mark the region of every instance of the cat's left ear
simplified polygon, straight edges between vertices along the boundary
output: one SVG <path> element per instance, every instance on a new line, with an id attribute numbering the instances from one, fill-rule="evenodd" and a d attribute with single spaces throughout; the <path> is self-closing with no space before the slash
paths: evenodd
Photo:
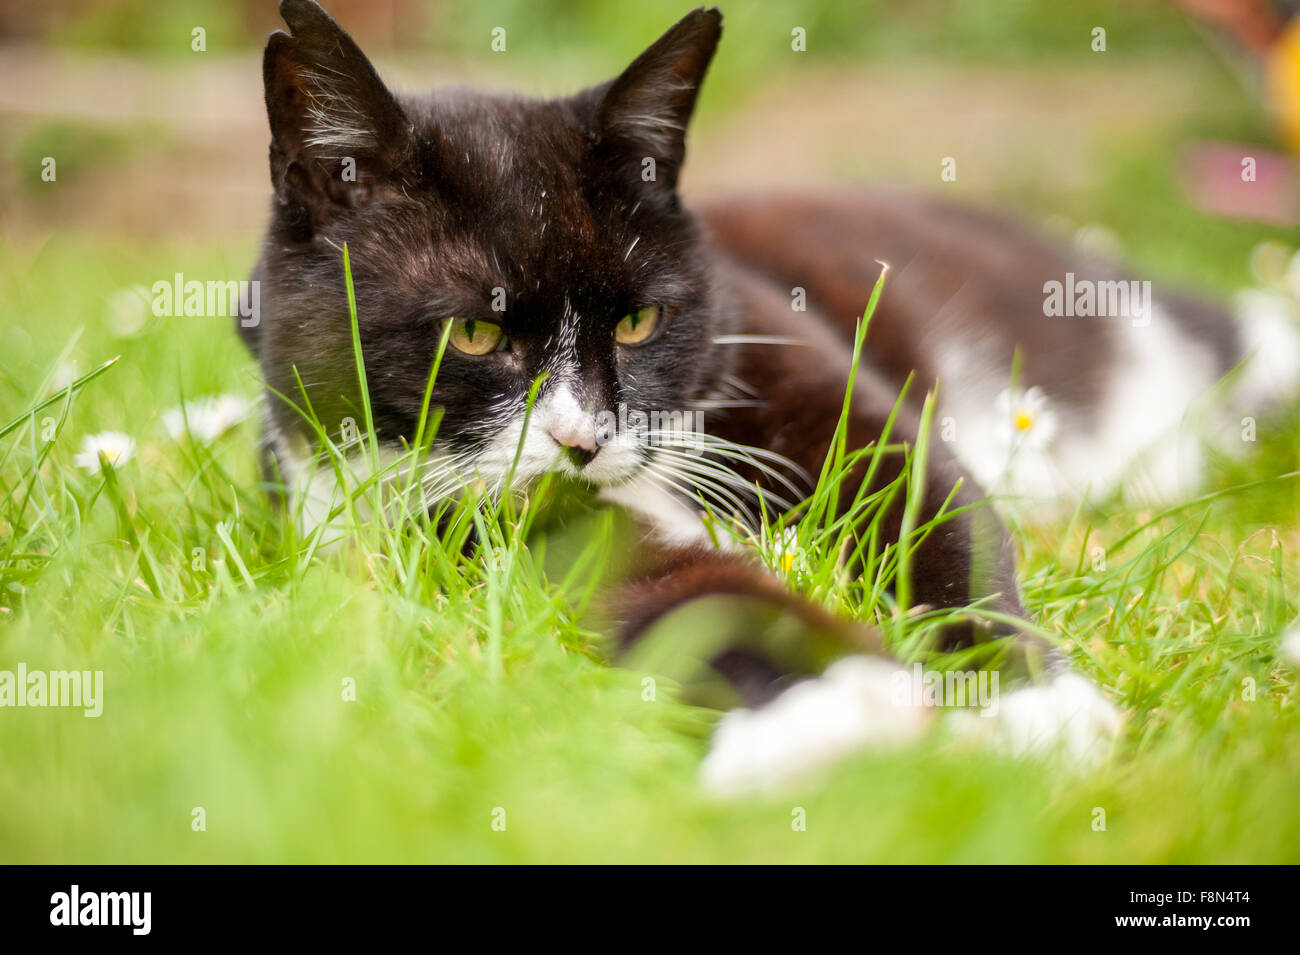
<path id="1" fill-rule="evenodd" d="M 685 154 L 685 134 L 704 75 L 716 49 L 722 30 L 722 14 L 715 8 L 700 8 L 686 15 L 634 61 L 620 76 L 600 90 L 593 127 L 599 161 L 611 163 L 619 170 L 641 182 L 654 182 L 674 191 Z"/>

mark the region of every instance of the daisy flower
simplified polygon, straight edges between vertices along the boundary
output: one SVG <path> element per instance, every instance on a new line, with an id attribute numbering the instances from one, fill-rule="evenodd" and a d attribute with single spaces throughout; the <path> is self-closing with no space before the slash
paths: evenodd
<path id="1" fill-rule="evenodd" d="M 1049 406 L 1046 396 L 1040 388 L 1032 387 L 1027 390 L 1007 389 L 1000 393 L 994 401 L 998 422 L 997 436 L 1007 445 L 1014 448 L 1027 447 L 1037 450 L 1046 449 L 1055 435 L 1057 425 L 1056 414 Z"/>
<path id="2" fill-rule="evenodd" d="M 68 361 L 60 364 L 56 370 L 51 383 L 54 390 L 64 390 L 78 378 L 78 363 L 74 361 Z"/>
<path id="3" fill-rule="evenodd" d="M 1270 240 L 1258 244 L 1251 250 L 1249 261 L 1251 274 L 1258 286 L 1276 288 L 1284 287 L 1291 272 L 1300 273 L 1300 260 L 1300 255 L 1294 256 L 1288 246 L 1276 240 Z"/>
<path id="4" fill-rule="evenodd" d="M 1300 622 L 1295 623 L 1284 633 L 1280 648 L 1283 657 L 1289 661 L 1291 665 L 1300 668 Z"/>
<path id="5" fill-rule="evenodd" d="M 171 409 L 163 413 L 162 422 L 165 430 L 175 440 L 182 440 L 187 434 L 186 424 L 188 420 L 188 433 L 195 440 L 205 444 L 212 441 L 245 419 L 251 411 L 252 403 L 240 395 L 224 394 L 186 402 L 184 406 Z"/>
<path id="6" fill-rule="evenodd" d="M 152 315 L 149 293 L 142 286 L 134 285 L 114 291 L 105 302 L 105 319 L 109 329 L 116 337 L 127 338 L 136 336 L 144 327 Z"/>
<path id="7" fill-rule="evenodd" d="M 769 541 L 768 546 L 773 556 L 774 561 L 784 573 L 789 574 L 805 553 L 798 543 L 797 528 L 793 526 L 780 528 L 775 538 Z"/>
<path id="8" fill-rule="evenodd" d="M 102 453 L 114 468 L 120 467 L 133 457 L 135 450 L 135 440 L 125 433 L 109 431 L 87 436 L 83 439 L 81 451 L 74 456 L 75 465 L 82 468 L 92 475 L 99 473 L 101 469 L 100 454 Z"/>
<path id="9" fill-rule="evenodd" d="M 1117 260 L 1124 258 L 1123 243 L 1114 231 L 1104 226 L 1095 224 L 1081 226 L 1075 233 L 1074 240 L 1075 247 L 1087 255 L 1104 259 Z"/>

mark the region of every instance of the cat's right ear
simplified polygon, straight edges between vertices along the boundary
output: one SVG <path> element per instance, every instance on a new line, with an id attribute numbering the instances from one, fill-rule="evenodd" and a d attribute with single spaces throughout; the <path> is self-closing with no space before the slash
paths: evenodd
<path id="1" fill-rule="evenodd" d="M 379 184 L 402 179 L 415 159 L 416 142 L 412 125 L 359 47 L 318 4 L 309 0 L 281 0 L 280 14 L 292 32 L 276 32 L 269 37 L 263 60 L 266 105 L 271 132 L 270 161 L 272 181 L 277 196 L 304 225 L 320 228 L 341 210 L 365 203 Z"/>
<path id="2" fill-rule="evenodd" d="M 686 15 L 638 57 L 617 79 L 593 91 L 599 98 L 593 122 L 598 162 L 618 169 L 640 182 L 653 182 L 674 191 L 685 154 L 686 130 L 705 74 L 722 33 L 722 14 L 715 8 L 700 8 Z"/>

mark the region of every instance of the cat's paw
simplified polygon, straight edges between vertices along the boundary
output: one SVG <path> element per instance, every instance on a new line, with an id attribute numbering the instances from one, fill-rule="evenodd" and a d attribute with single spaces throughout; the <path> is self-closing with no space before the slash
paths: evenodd
<path id="1" fill-rule="evenodd" d="M 1105 758 L 1122 726 L 1121 713 L 1090 680 L 1075 673 L 1065 673 L 1048 682 L 1015 690 L 1001 697 L 994 715 L 967 713 L 954 714 L 953 728 L 960 734 L 988 740 L 1016 756 L 1062 753 L 1073 762 L 1093 766 Z"/>
<path id="2" fill-rule="evenodd" d="M 768 790 L 833 763 L 863 746 L 906 742 L 921 735 L 935 711 L 900 697 L 898 674 L 904 672 L 895 664 L 875 657 L 855 656 L 838 661 L 817 678 L 801 681 L 758 710 L 738 709 L 725 714 L 716 728 L 700 773 L 705 790 L 714 795 L 729 795 L 747 791 Z"/>

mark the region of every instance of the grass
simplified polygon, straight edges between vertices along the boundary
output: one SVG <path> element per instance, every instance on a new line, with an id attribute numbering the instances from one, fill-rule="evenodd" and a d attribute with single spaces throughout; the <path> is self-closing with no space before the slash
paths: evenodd
<path id="1" fill-rule="evenodd" d="M 259 482 L 255 420 L 206 445 L 173 441 L 161 428 L 161 413 L 192 397 L 261 390 L 230 320 L 150 317 L 136 288 L 164 278 L 246 276 L 254 245 L 165 243 L 60 230 L 46 241 L 0 241 L 0 669 L 102 669 L 105 712 L 93 720 L 72 709 L 0 708 L 0 862 L 646 861 L 651 862 L 1300 862 L 1300 729 L 1294 671 L 1277 653 L 1300 599 L 1300 479 L 1278 477 L 1296 470 L 1300 408 L 1263 421 L 1249 454 L 1214 459 L 1204 496 L 1164 514 L 1107 501 L 1061 521 L 1016 520 L 1027 608 L 1127 714 L 1125 733 L 1109 763 L 1087 773 L 955 746 L 936 735 L 902 751 L 862 754 L 815 782 L 778 795 L 716 803 L 702 797 L 696 778 L 713 714 L 677 701 L 671 679 L 611 665 L 599 621 L 601 587 L 636 545 L 628 519 L 555 484 L 496 509 L 470 500 L 450 513 L 456 531 L 437 542 L 424 518 L 363 520 L 348 502 L 337 517 L 353 526 L 343 547 L 300 534 Z M 1085 43 L 1095 23 L 1109 26 L 1110 60 L 1169 61 L 1185 75 L 1220 67 L 1171 7 L 1090 0 L 1065 15 L 1051 3 L 947 1 L 923 6 L 871 3 L 727 5 L 727 52 L 713 67 L 702 112 L 744 100 L 760 79 L 835 63 L 975 60 L 1042 70 L 1097 62 Z M 1055 176 L 1016 175 L 1003 203 L 1114 229 L 1139 273 L 1224 295 L 1245 283 L 1250 247 L 1282 232 L 1206 219 L 1184 204 L 1171 157 L 1189 134 L 1260 141 L 1262 118 L 1236 94 L 1161 131 L 1115 135 L 1095 177 L 1069 189 Z M 509 27 L 511 57 L 545 65 L 558 86 L 612 74 L 686 7 L 590 3 L 490 4 L 431 21 L 413 47 L 481 57 L 491 27 Z M 906 583 L 895 603 L 885 586 L 909 566 L 909 551 L 846 535 L 845 515 L 826 506 L 844 466 L 873 457 L 838 444 L 789 548 L 778 528 L 765 529 L 760 554 L 799 591 L 841 612 L 874 620 L 899 653 L 916 653 L 939 618 L 908 616 Z M 189 58 L 188 29 L 203 23 L 214 55 L 261 41 L 206 3 L 184 3 L 178 18 L 156 20 L 153 4 L 132 3 L 126 16 L 80 18 L 54 39 L 73 46 L 113 45 Z M 127 139 L 46 116 L 10 157 L 68 155 L 67 176 L 123 154 Z M 111 474 L 91 476 L 72 462 L 84 436 L 111 429 L 135 436 L 137 456 Z M 854 504 L 868 523 L 889 496 L 917 492 L 906 479 Z M 850 581 L 836 568 L 860 545 L 869 573 Z M 809 55 L 787 53 L 793 25 L 808 28 Z M 467 557 L 459 544 L 472 525 L 488 547 Z M 439 423 L 431 409 L 411 454 L 417 458 Z M 360 481 L 358 504 L 380 491 Z"/>
<path id="2" fill-rule="evenodd" d="M 0 710 L 0 859 L 7 861 L 863 861 L 1282 862 L 1300 858 L 1300 732 L 1293 673 L 1277 656 L 1278 635 L 1296 615 L 1297 483 L 1278 476 L 1294 449 L 1295 415 L 1262 427 L 1258 453 L 1219 464 L 1205 498 L 1164 516 L 1109 506 L 1058 524 L 1021 526 L 1028 608 L 1129 714 L 1125 735 L 1112 762 L 1086 775 L 929 739 L 902 752 L 866 754 L 787 794 L 720 803 L 702 797 L 695 778 L 712 715 L 676 701 L 666 680 L 649 701 L 642 672 L 608 666 L 604 638 L 591 624 L 602 576 L 633 545 L 627 520 L 548 486 L 517 509 L 458 506 L 490 546 L 470 558 L 419 521 L 363 520 L 341 548 L 299 534 L 258 484 L 255 423 L 246 423 L 207 447 L 172 440 L 160 431 L 159 414 L 184 398 L 230 390 L 257 393 L 250 363 L 225 320 L 147 318 L 141 326 L 99 318 L 116 290 L 153 281 L 159 260 L 191 275 L 238 274 L 222 250 L 100 243 L 58 236 L 41 248 L 6 247 L 0 287 L 20 322 L 5 326 L 0 426 L 53 395 L 58 397 L 0 439 L 0 669 L 102 669 L 104 716 L 87 720 L 78 709 Z M 859 586 L 833 572 L 844 547 L 843 521 L 819 498 L 801 523 L 791 584 L 832 606 L 876 619 L 897 647 L 919 626 L 896 612 L 882 587 L 908 555 L 872 550 L 877 574 Z M 136 435 L 138 456 L 108 476 L 91 476 L 71 464 L 82 435 L 112 428 Z M 120 355 L 69 395 L 52 386 L 56 364 L 75 357 L 83 374 Z M 846 447 L 821 477 L 824 490 L 854 457 Z M 792 828 L 796 808 L 806 811 L 806 831 Z"/>

